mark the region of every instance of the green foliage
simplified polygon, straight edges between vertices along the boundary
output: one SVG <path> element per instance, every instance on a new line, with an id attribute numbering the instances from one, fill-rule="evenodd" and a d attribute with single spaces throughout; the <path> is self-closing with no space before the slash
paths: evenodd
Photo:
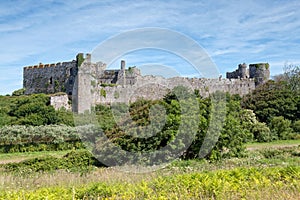
<path id="1" fill-rule="evenodd" d="M 50 105 L 50 99 L 48 95 L 42 94 L 33 94 L 35 95 L 21 96 L 14 96 L 8 97 L 0 96 L 0 127 L 6 125 L 31 125 L 36 126 L 54 124 L 65 124 L 70 126 L 74 126 L 73 117 L 73 113 L 64 109 L 61 109 L 55 112 L 54 108 Z M 53 95 L 60 95 L 66 93 L 57 93 Z"/>
<path id="2" fill-rule="evenodd" d="M 295 95 L 293 91 L 291 91 L 285 82 L 268 81 L 268 82 L 256 88 L 252 93 L 245 96 L 242 103 L 243 107 L 254 111 L 260 122 L 264 122 L 269 124 L 273 117 L 282 116 L 286 119 L 293 121 L 299 119 L 299 108 L 300 100 L 299 96 Z"/>
<path id="3" fill-rule="evenodd" d="M 94 80 L 91 81 L 91 86 L 95 87 L 96 85 L 96 81 Z"/>
<path id="4" fill-rule="evenodd" d="M 56 92 L 60 91 L 61 86 L 59 81 L 57 80 L 55 80 L 54 83 L 54 91 Z"/>
<path id="5" fill-rule="evenodd" d="M 75 126 L 74 119 L 74 113 L 71 111 L 66 110 L 64 107 L 60 109 L 56 111 L 56 113 L 58 118 L 58 122 L 55 124 L 61 124 L 69 126 Z"/>
<path id="6" fill-rule="evenodd" d="M 1 199 L 47 199 L 51 200 L 62 199 L 151 199 L 243 199 L 295 199 L 299 196 L 300 178 L 300 167 L 288 167 L 256 168 L 252 167 L 250 168 L 239 168 L 228 170 L 219 170 L 208 172 L 199 172 L 179 174 L 174 174 L 167 176 L 160 176 L 152 179 L 133 182 L 120 182 L 116 181 L 108 183 L 102 182 L 98 182 L 80 186 L 58 187 L 45 187 L 32 190 L 1 191 L 0 196 Z"/>
<path id="7" fill-rule="evenodd" d="M 129 73 L 133 73 L 133 71 L 135 67 L 136 66 L 132 67 L 128 67 L 128 71 Z"/>
<path id="8" fill-rule="evenodd" d="M 101 83 L 100 86 L 103 87 L 113 87 L 117 86 L 117 84 L 111 83 Z"/>
<path id="9" fill-rule="evenodd" d="M 83 54 L 78 54 L 77 57 L 77 66 L 80 67 L 84 61 L 85 60 Z"/>
<path id="10" fill-rule="evenodd" d="M 12 94 L 12 96 L 20 96 L 25 94 L 26 89 L 24 88 L 20 88 L 22 89 L 15 90 Z"/>
<path id="11" fill-rule="evenodd" d="M 270 124 L 270 128 L 272 135 L 273 138 L 278 139 L 284 139 L 282 140 L 292 139 L 293 137 L 293 131 L 291 127 L 291 121 L 287 119 L 283 119 L 285 118 L 282 116 L 278 116 L 280 117 L 275 117 L 271 120 Z"/>
<path id="12" fill-rule="evenodd" d="M 281 159 L 285 157 L 292 157 L 295 151 L 293 148 L 287 148 L 277 149 L 265 148 L 267 149 L 263 149 L 258 152 L 265 158 L 270 159 L 278 158 Z"/>
<path id="13" fill-rule="evenodd" d="M 271 133 L 270 129 L 269 128 L 265 123 L 258 122 L 253 126 L 252 131 L 252 132 L 254 136 L 255 141 L 260 142 L 269 142 L 273 139 Z"/>
<path id="14" fill-rule="evenodd" d="M 12 153 L 27 152 L 31 152 L 50 151 L 60 151 L 64 150 L 81 149 L 85 148 L 84 144 L 79 141 L 66 141 L 68 142 L 52 143 L 27 143 L 19 144 L 1 145 L 0 148 L 0 152 L 3 153 Z"/>
<path id="15" fill-rule="evenodd" d="M 37 151 L 62 150 L 76 148 L 83 148 L 83 145 L 80 141 L 78 131 L 84 130 L 84 127 L 78 127 L 78 129 L 74 127 L 70 127 L 63 125 L 58 125 L 36 126 L 23 126 L 18 125 L 14 126 L 5 126 L 0 129 L 0 152 L 22 152 Z"/>
<path id="16" fill-rule="evenodd" d="M 9 115 L 10 110 L 16 100 L 16 98 L 20 98 L 20 97 L 2 96 L 0 96 L 0 127 L 4 126 L 5 125 L 11 124 L 11 123 L 14 119 L 13 117 Z"/>
<path id="17" fill-rule="evenodd" d="M 169 103 L 173 100 L 177 100 L 177 101 L 179 100 L 191 98 L 194 94 L 185 87 L 183 86 L 177 86 L 173 88 L 170 92 L 165 95 L 164 100 L 165 102 Z"/>
<path id="18" fill-rule="evenodd" d="M 92 168 L 90 167 L 97 166 L 101 166 L 101 165 L 97 159 L 95 159 L 91 153 L 87 151 L 72 151 L 61 158 L 57 158 L 53 156 L 49 156 L 37 158 L 30 159 L 17 163 L 11 163 L 4 165 L 5 169 L 10 171 L 15 172 L 22 174 L 25 174 L 34 172 L 38 172 L 42 171 L 43 172 L 52 171 L 60 169 L 68 170 L 73 171 L 84 170 L 88 170 Z"/>
<path id="19" fill-rule="evenodd" d="M 287 83 L 288 87 L 294 92 L 299 95 L 300 93 L 300 68 L 299 66 L 291 65 L 286 65 L 284 69 L 284 78 Z"/>
<path id="20" fill-rule="evenodd" d="M 295 133 L 300 134 L 300 120 L 298 120 L 294 122 L 292 126 Z"/>
<path id="21" fill-rule="evenodd" d="M 111 160 L 116 164 L 133 159 L 128 155 L 117 156 L 109 145 L 113 144 L 120 147 L 127 152 L 151 152 L 158 150 L 170 144 L 170 151 L 164 151 L 164 157 L 167 157 L 172 158 L 171 148 L 182 148 L 182 158 L 186 159 L 198 157 L 203 141 L 207 134 L 208 128 L 210 124 L 212 108 L 217 115 L 224 115 L 226 118 L 224 127 L 217 127 L 212 123 L 211 130 L 222 130 L 219 139 L 210 138 L 216 142 L 212 144 L 213 148 L 208 152 L 205 152 L 206 158 L 211 159 L 218 159 L 235 156 L 241 156 L 244 150 L 243 143 L 253 139 L 253 133 L 245 130 L 249 127 L 244 127 L 243 122 L 243 110 L 240 105 L 240 97 L 227 95 L 227 105 L 225 103 L 212 107 L 210 98 L 195 98 L 195 96 L 184 88 L 178 87 L 165 96 L 164 100 L 159 100 L 153 101 L 141 99 L 127 106 L 126 104 L 115 104 L 112 111 L 109 106 L 100 105 L 96 106 L 96 113 L 99 118 L 100 126 L 110 141 L 106 141 L 101 138 L 95 138 L 92 140 L 97 142 L 94 151 L 96 155 L 104 156 L 100 158 L 107 161 Z M 193 138 L 193 144 L 186 150 L 185 144 L 189 138 Z M 227 108 L 222 113 L 218 113 L 223 107 Z M 220 97 L 226 94 L 216 94 L 216 98 Z M 178 134 L 185 137 L 179 139 L 178 140 Z M 153 159 L 146 162 L 152 163 Z M 156 160 L 154 162 L 162 162 Z"/>
<path id="22" fill-rule="evenodd" d="M 100 95 L 104 97 L 105 99 L 106 97 L 106 90 L 102 88 L 100 90 Z"/>
<path id="23" fill-rule="evenodd" d="M 27 125 L 34 125 L 34 126 L 50 124 L 56 124 L 59 120 L 53 107 L 48 105 L 50 104 L 48 96 L 43 94 L 36 94 L 38 95 L 25 96 L 22 98 L 18 98 L 14 106 L 10 109 L 9 114 L 11 116 L 15 118 L 16 120 L 12 122 L 12 124 Z"/>
<path id="24" fill-rule="evenodd" d="M 116 126 L 114 115 L 112 112 L 112 111 L 109 106 L 98 104 L 100 105 L 96 105 L 95 109 L 98 122 L 102 130 L 105 131 L 111 130 L 114 126 Z M 124 105 L 122 106 L 127 106 L 124 104 L 119 104 L 119 106 Z M 118 110 L 120 109 L 115 109 Z"/>

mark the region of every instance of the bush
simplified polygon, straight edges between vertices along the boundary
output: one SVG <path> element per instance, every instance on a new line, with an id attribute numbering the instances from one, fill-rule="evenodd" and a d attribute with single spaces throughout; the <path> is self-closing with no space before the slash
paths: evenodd
<path id="1" fill-rule="evenodd" d="M 283 119 L 285 118 L 281 116 L 277 117 L 274 117 L 271 121 L 269 126 L 270 128 L 273 139 L 281 139 L 285 140 L 289 139 L 293 139 L 294 133 L 293 135 L 293 131 L 291 127 L 291 121 L 287 119 Z"/>
<path id="2" fill-rule="evenodd" d="M 86 151 L 72 151 L 61 158 L 59 158 L 52 156 L 45 156 L 45 157 L 29 159 L 18 163 L 11 163 L 4 165 L 4 168 L 9 171 L 24 174 L 34 172 L 46 172 L 61 169 L 74 171 L 89 170 L 93 167 L 97 167 L 102 166 L 100 162 L 96 159 L 94 157 L 91 153 L 85 150 Z"/>
<path id="3" fill-rule="evenodd" d="M 16 90 L 12 93 L 12 96 L 20 96 L 25 94 L 26 89 L 24 88 Z"/>
<path id="4" fill-rule="evenodd" d="M 298 120 L 294 122 L 292 126 L 293 129 L 295 133 L 300 134 L 300 120 Z"/>
<path id="5" fill-rule="evenodd" d="M 265 123 L 263 123 L 259 122 L 255 124 L 252 130 L 254 137 L 257 142 L 270 142 L 272 139 L 271 132 L 270 130 Z"/>
<path id="6" fill-rule="evenodd" d="M 33 151 L 56 150 L 62 150 L 83 148 L 84 147 L 80 140 L 79 133 L 85 130 L 85 127 L 81 127 L 77 128 L 63 125 L 34 126 L 26 126 L 17 125 L 13 126 L 5 126 L 0 128 L 0 152 L 29 152 Z"/>

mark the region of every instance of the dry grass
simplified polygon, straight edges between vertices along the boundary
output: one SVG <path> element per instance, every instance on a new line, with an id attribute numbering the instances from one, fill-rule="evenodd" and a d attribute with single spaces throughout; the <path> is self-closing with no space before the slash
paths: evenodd
<path id="1" fill-rule="evenodd" d="M 155 172 L 140 174 L 142 173 L 136 173 L 120 171 L 113 168 L 99 168 L 87 173 L 73 172 L 68 172 L 64 170 L 59 170 L 54 172 L 40 173 L 34 173 L 32 174 L 19 176 L 18 174 L 13 174 L 1 171 L 3 172 L 0 175 L 0 190 L 10 190 L 31 189 L 29 190 L 45 187 L 59 186 L 64 187 L 70 187 L 89 184 L 99 182 L 104 182 L 110 184 L 117 183 L 134 183 L 139 182 L 143 180 L 150 180 L 158 176 L 159 173 Z"/>

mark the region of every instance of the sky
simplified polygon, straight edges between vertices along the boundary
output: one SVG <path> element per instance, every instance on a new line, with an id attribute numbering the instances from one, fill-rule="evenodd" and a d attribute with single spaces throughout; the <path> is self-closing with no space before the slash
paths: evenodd
<path id="1" fill-rule="evenodd" d="M 217 67 L 221 75 L 225 76 L 227 71 L 234 71 L 239 63 L 251 63 L 266 62 L 270 64 L 271 75 L 282 74 L 284 65 L 289 64 L 299 65 L 300 61 L 299 55 L 300 49 L 300 1 L 278 0 L 207 0 L 183 1 L 179 0 L 169 1 L 125 1 L 103 0 L 99 1 L 93 0 L 45 0 L 41 1 L 35 0 L 9 0 L 0 2 L 0 95 L 11 94 L 14 90 L 22 88 L 23 67 L 43 63 L 54 63 L 73 60 L 79 52 L 87 53 L 91 52 L 100 44 L 110 38 L 128 31 L 150 27 L 166 29 L 178 32 L 193 40 L 203 48 Z M 122 57 L 126 59 L 127 65 L 144 66 L 153 63 L 157 66 L 170 66 L 182 76 L 194 77 L 193 70 L 185 70 L 185 61 L 178 57 L 165 52 L 154 50 L 141 50 Z M 119 67 L 119 63 L 115 62 L 108 67 Z"/>

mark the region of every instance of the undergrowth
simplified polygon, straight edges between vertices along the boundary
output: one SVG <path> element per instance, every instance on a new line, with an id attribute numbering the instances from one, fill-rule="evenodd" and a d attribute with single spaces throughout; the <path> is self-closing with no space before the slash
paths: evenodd
<path id="1" fill-rule="evenodd" d="M 211 172 L 176 174 L 169 176 L 162 176 L 149 180 L 145 180 L 135 183 L 120 182 L 110 183 L 99 182 L 86 185 L 71 187 L 54 187 L 42 188 L 28 191 L 24 190 L 14 191 L 1 191 L 0 195 L 0 199 L 78 199 L 293 199 L 297 198 L 300 192 L 300 167 L 275 167 L 273 168 L 238 168 L 231 170 L 219 170 Z"/>

